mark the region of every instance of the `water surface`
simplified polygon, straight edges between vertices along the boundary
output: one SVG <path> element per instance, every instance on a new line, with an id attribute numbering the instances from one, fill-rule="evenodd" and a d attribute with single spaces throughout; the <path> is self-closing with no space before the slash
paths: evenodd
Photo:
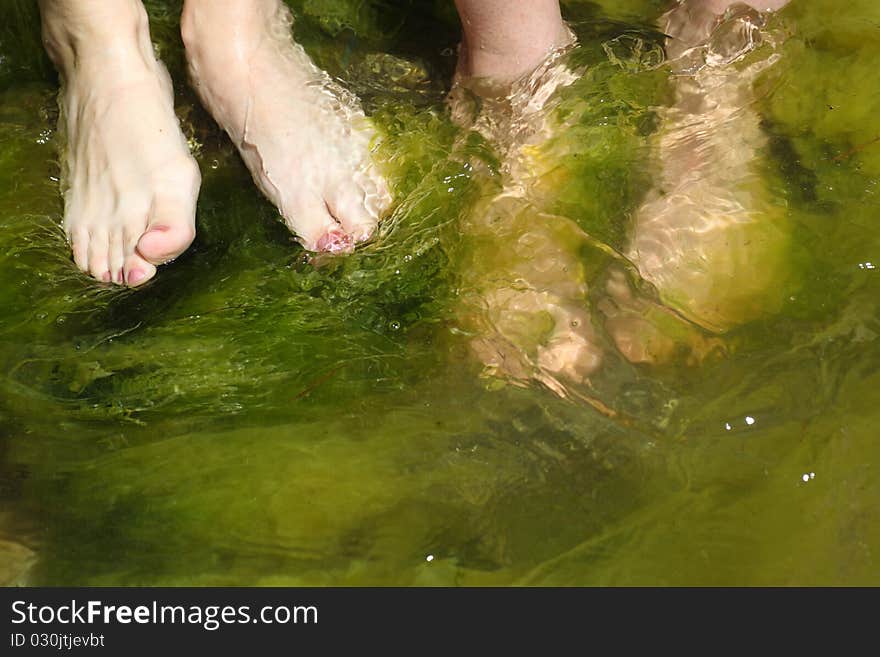
<path id="1" fill-rule="evenodd" d="M 95 283 L 76 272 L 61 234 L 55 75 L 42 53 L 34 3 L 9 0 L 0 9 L 0 574 L 6 582 L 65 585 L 764 585 L 877 585 L 880 532 L 877 425 L 880 420 L 880 186 L 880 10 L 874 0 L 854 0 L 843 10 L 832 0 L 796 0 L 773 22 L 780 59 L 750 85 L 761 144 L 750 164 L 749 196 L 787 235 L 739 275 L 744 291 L 763 277 L 761 302 L 719 327 L 689 316 L 681 344 L 718 340 L 723 347 L 702 359 L 672 358 L 658 365 L 632 363 L 618 349 L 602 319 L 605 278 L 626 254 L 633 225 L 661 174 L 657 151 L 674 97 L 674 81 L 655 57 L 664 40 L 655 25 L 666 3 L 644 0 L 563 3 L 581 44 L 568 60 L 583 76 L 559 94 L 550 119 L 566 128 L 532 152 L 529 194 L 494 234 L 480 223 L 509 179 L 496 148 L 452 125 L 445 105 L 458 30 L 451 2 L 296 0 L 297 35 L 317 61 L 361 96 L 386 138 L 380 151 L 399 203 L 376 242 L 348 258 L 307 258 L 256 190 L 231 145 L 197 103 L 186 83 L 174 0 L 148 1 L 154 39 L 176 82 L 178 112 L 204 174 L 195 245 L 142 290 L 119 290 Z M 530 272 L 543 256 L 570 259 L 574 288 L 603 352 L 603 365 L 586 380 L 561 387 L 489 368 L 473 345 L 481 303 L 522 273 L 518 239 L 534 229 L 540 238 Z M 512 342 L 528 366 L 544 329 L 523 321 Z"/>

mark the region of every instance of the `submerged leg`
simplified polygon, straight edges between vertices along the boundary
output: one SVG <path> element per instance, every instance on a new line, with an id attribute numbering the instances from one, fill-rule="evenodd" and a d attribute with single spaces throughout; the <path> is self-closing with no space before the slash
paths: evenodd
<path id="1" fill-rule="evenodd" d="M 287 224 L 307 249 L 315 251 L 344 252 L 371 236 L 383 211 L 391 204 L 385 182 L 372 163 L 370 149 L 374 132 L 355 98 L 336 85 L 327 74 L 317 68 L 292 37 L 292 16 L 281 0 L 186 0 L 182 20 L 182 32 L 194 85 L 208 109 L 233 140 L 262 192 L 277 206 Z"/>
<path id="2" fill-rule="evenodd" d="M 634 363 L 657 363 L 683 357 L 692 364 L 726 348 L 716 334 L 768 313 L 778 305 L 786 273 L 788 233 L 784 206 L 774 201 L 759 165 L 765 143 L 752 85 L 758 73 L 777 60 L 773 49 L 747 66 L 736 66 L 759 42 L 763 17 L 742 3 L 722 21 L 717 13 L 702 28 L 693 18 L 709 7 L 709 0 L 687 0 L 668 16 L 663 28 L 674 35 L 666 46 L 682 56 L 669 56 L 677 88 L 676 103 L 666 111 L 657 147 L 658 168 L 656 186 L 636 215 L 627 253 L 631 266 L 612 265 L 607 272 L 606 293 L 598 301 L 607 334 L 621 354 Z M 515 382 L 540 381 L 561 395 L 573 394 L 602 366 L 604 344 L 590 322 L 587 284 L 596 279 L 584 268 L 594 259 L 601 263 L 603 251 L 584 257 L 592 242 L 571 220 L 538 212 L 527 199 L 529 185 L 518 187 L 512 174 L 507 191 L 477 209 L 462 228 L 474 241 L 474 257 L 466 265 L 462 289 L 464 327 L 487 374 Z M 691 69 L 696 57 L 703 57 L 701 65 Z M 636 284 L 640 277 L 652 286 Z"/>
<path id="3" fill-rule="evenodd" d="M 502 163 L 502 169 L 515 184 L 527 172 L 521 171 L 520 152 L 524 147 L 542 142 L 549 136 L 548 113 L 556 90 L 575 82 L 579 73 L 568 68 L 562 57 L 575 43 L 575 35 L 563 21 L 558 0 L 456 0 L 463 30 L 456 72 L 448 99 L 453 121 L 461 127 L 478 132 L 495 148 Z"/>
<path id="4" fill-rule="evenodd" d="M 656 186 L 635 216 L 628 255 L 642 279 L 654 286 L 662 306 L 633 294 L 621 272 L 613 272 L 604 307 L 607 317 L 606 327 L 623 354 L 636 363 L 664 360 L 677 350 L 675 343 L 699 357 L 707 342 L 669 330 L 676 323 L 665 307 L 710 333 L 721 333 L 779 308 L 787 275 L 789 234 L 784 204 L 773 199 L 759 164 L 767 141 L 761 126 L 752 86 L 756 77 L 779 58 L 770 44 L 766 56 L 742 64 L 744 57 L 762 43 L 764 16 L 747 5 L 777 7 L 786 3 L 770 0 L 745 3 L 711 0 L 684 0 L 665 17 L 664 29 L 670 36 L 667 49 L 676 86 L 676 103 L 666 110 L 658 145 L 659 169 Z"/>
<path id="5" fill-rule="evenodd" d="M 61 129 L 68 139 L 64 162 L 66 191 L 64 226 L 77 265 L 100 281 L 139 285 L 155 275 L 156 266 L 179 255 L 189 246 L 195 234 L 195 205 L 201 179 L 174 112 L 171 82 L 163 65 L 156 59 L 150 39 L 146 12 L 138 0 L 40 0 L 45 45 L 63 80 Z"/>

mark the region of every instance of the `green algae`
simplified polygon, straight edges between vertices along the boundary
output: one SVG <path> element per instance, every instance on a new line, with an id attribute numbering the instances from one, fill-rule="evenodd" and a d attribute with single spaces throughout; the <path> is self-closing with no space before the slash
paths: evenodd
<path id="1" fill-rule="evenodd" d="M 515 248 L 462 229 L 499 189 L 499 163 L 489 144 L 452 126 L 443 101 L 454 59 L 455 16 L 446 2 L 293 1 L 298 35 L 317 60 L 362 96 L 382 136 L 379 155 L 398 200 L 378 239 L 349 258 L 307 258 L 256 191 L 234 151 L 188 90 L 176 23 L 180 2 L 148 1 L 156 45 L 174 76 L 180 115 L 204 174 L 196 244 L 143 290 L 118 290 L 95 284 L 75 271 L 60 230 L 54 75 L 39 46 L 38 18 L 32 2 L 6 2 L 0 12 L 0 410 L 0 498 L 16 517 L 0 528 L 3 537 L 32 545 L 40 556 L 32 581 L 53 584 L 876 584 L 880 524 L 875 477 L 878 361 L 878 156 L 877 9 L 865 0 L 841 12 L 830 2 L 795 2 L 779 18 L 789 33 L 780 62 L 759 81 L 763 123 L 770 140 L 763 162 L 766 194 L 783 204 L 792 228 L 790 259 L 798 280 L 780 308 L 733 331 L 728 356 L 697 367 L 632 365 L 610 353 L 591 391 L 620 414 L 614 418 L 538 387 L 488 386 L 461 336 L 461 291 L 495 272 L 517 267 Z M 575 247 L 578 231 L 612 250 L 625 248 L 629 220 L 651 183 L 650 145 L 660 126 L 657 108 L 672 101 L 665 70 L 637 57 L 662 40 L 653 26 L 664 2 L 565 2 L 582 46 L 571 56 L 587 73 L 563 92 L 555 120 L 568 127 L 533 153 L 535 211 L 559 218 L 553 233 L 586 284 L 602 277 L 610 257 L 603 249 Z M 526 342 L 539 343 L 547 330 L 543 315 L 518 324 Z"/>

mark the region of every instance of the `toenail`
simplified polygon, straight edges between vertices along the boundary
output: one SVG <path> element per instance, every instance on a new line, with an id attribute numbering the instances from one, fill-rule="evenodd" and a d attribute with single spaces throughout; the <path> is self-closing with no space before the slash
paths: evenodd
<path id="1" fill-rule="evenodd" d="M 128 277 L 127 281 L 129 285 L 135 285 L 141 282 L 146 278 L 146 274 L 142 270 L 138 269 L 133 269 L 128 273 Z"/>
<path id="2" fill-rule="evenodd" d="M 351 251 L 353 247 L 353 241 L 351 236 L 340 230 L 331 230 L 319 239 L 316 246 L 317 251 L 333 253 L 341 253 Z"/>
<path id="3" fill-rule="evenodd" d="M 154 225 L 156 226 L 151 226 L 147 232 L 166 232 L 172 229 L 168 226 L 164 225 Z"/>
<path id="4" fill-rule="evenodd" d="M 117 283 L 122 283 L 123 281 L 123 271 L 121 270 L 117 270 L 114 280 Z"/>
<path id="5" fill-rule="evenodd" d="M 112 279 L 111 272 L 107 271 L 103 273 L 101 278 L 102 282 L 111 282 L 111 277 Z"/>

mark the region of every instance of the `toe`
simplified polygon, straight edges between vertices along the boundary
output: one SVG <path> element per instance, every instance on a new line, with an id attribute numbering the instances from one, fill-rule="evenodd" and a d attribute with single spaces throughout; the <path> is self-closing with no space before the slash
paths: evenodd
<path id="1" fill-rule="evenodd" d="M 361 242 L 370 238 L 373 234 L 378 223 L 378 217 L 367 210 L 365 194 L 357 185 L 350 184 L 340 188 L 328 198 L 328 206 L 334 217 L 351 237 L 356 242 Z"/>
<path id="2" fill-rule="evenodd" d="M 69 239 L 73 254 L 74 261 L 79 269 L 84 272 L 89 272 L 88 250 L 90 241 L 88 230 L 84 228 L 77 228 L 70 232 Z"/>
<path id="3" fill-rule="evenodd" d="M 149 223 L 145 231 L 138 241 L 136 247 L 137 253 L 146 261 L 154 265 L 163 264 L 179 256 L 189 247 L 195 236 L 195 203 L 188 200 L 175 200 L 155 199 Z"/>
<path id="4" fill-rule="evenodd" d="M 125 259 L 123 270 L 124 273 L 123 278 L 125 284 L 131 287 L 136 287 L 150 280 L 156 274 L 156 267 L 151 263 L 143 259 L 137 254 L 132 254 Z"/>
<path id="5" fill-rule="evenodd" d="M 354 241 L 350 235 L 340 228 L 337 227 L 324 235 L 318 241 L 315 250 L 320 252 L 335 253 L 350 253 L 353 249 L 354 245 Z"/>
<path id="6" fill-rule="evenodd" d="M 116 229 L 111 232 L 109 240 L 108 259 L 110 278 L 112 282 L 120 284 L 123 283 L 124 272 L 125 250 L 122 230 Z"/>
<path id="7" fill-rule="evenodd" d="M 327 204 L 319 197 L 310 197 L 299 203 L 296 209 L 287 214 L 290 226 L 300 241 L 307 250 L 329 252 L 333 253 L 350 252 L 353 247 L 353 241 L 342 226 L 334 220 L 329 211 Z"/>
<path id="8" fill-rule="evenodd" d="M 101 230 L 92 232 L 87 250 L 88 254 L 88 271 L 95 279 L 105 282 L 109 282 L 112 277 L 110 273 L 108 257 L 109 243 L 109 237 L 106 231 Z"/>
<path id="9" fill-rule="evenodd" d="M 380 218 L 391 206 L 393 202 L 393 196 L 387 182 L 383 176 L 373 167 L 371 168 L 369 178 L 372 184 L 367 187 L 365 203 L 368 210 L 375 217 Z"/>

